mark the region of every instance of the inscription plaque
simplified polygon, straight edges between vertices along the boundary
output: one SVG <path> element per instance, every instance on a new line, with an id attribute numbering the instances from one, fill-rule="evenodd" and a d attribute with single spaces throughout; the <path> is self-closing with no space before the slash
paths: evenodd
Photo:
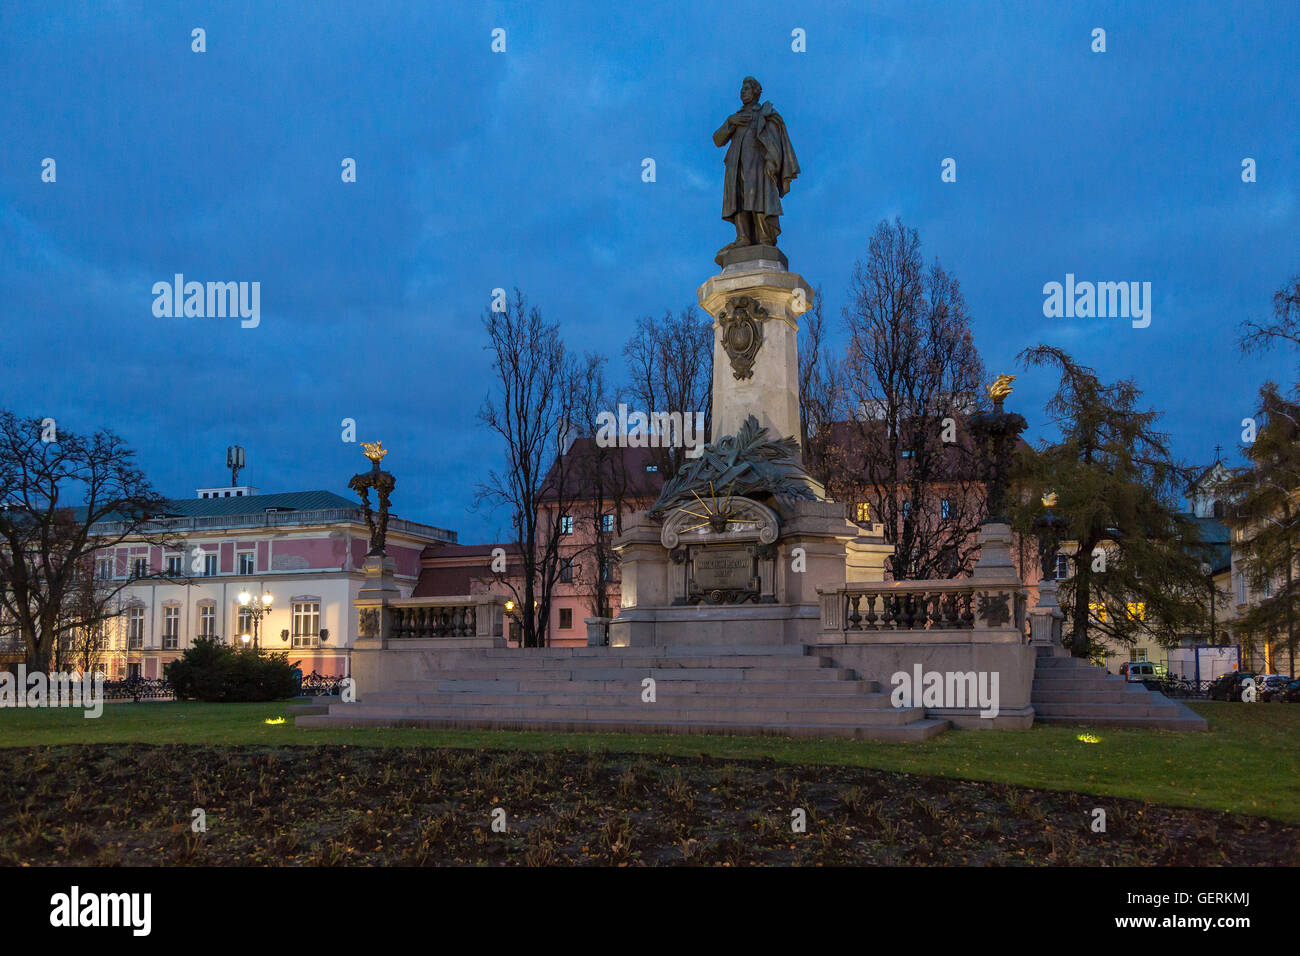
<path id="1" fill-rule="evenodd" d="M 707 547 L 692 551 L 689 594 L 693 599 L 715 604 L 741 602 L 756 597 L 756 586 L 753 551 L 749 548 L 727 548 Z"/>

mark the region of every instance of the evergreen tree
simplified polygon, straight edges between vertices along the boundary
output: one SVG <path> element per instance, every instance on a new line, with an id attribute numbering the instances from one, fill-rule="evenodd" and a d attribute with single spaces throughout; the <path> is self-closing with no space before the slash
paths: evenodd
<path id="1" fill-rule="evenodd" d="M 1062 349 L 1042 345 L 1022 351 L 1019 358 L 1026 367 L 1052 367 L 1061 372 L 1061 383 L 1045 410 L 1060 432 L 1059 440 L 1021 457 L 1018 476 L 1032 504 L 1017 507 L 1013 520 L 1021 532 L 1030 533 L 1041 495 L 1052 491 L 1058 495 L 1054 510 L 1062 520 L 1063 540 L 1076 546 L 1064 548 L 1071 574 L 1061 583 L 1060 600 L 1066 616 L 1065 637 L 1074 656 L 1091 657 L 1098 649 L 1100 636 L 1130 647 L 1145 634 L 1166 645 L 1177 643 L 1178 635 L 1204 624 L 1206 594 L 1197 551 L 1197 525 L 1173 505 L 1188 478 L 1188 470 L 1172 459 L 1167 436 L 1155 429 L 1160 413 L 1139 408 L 1141 392 L 1131 380 L 1104 385 L 1093 370 L 1075 363 Z"/>
<path id="2" fill-rule="evenodd" d="M 1228 485 L 1232 502 L 1227 518 L 1236 538 L 1234 550 L 1242 556 L 1241 566 L 1248 586 L 1256 598 L 1234 622 L 1235 635 L 1248 652 L 1267 645 L 1273 647 L 1272 660 L 1279 649 L 1286 651 L 1289 671 L 1293 675 L 1300 607 L 1300 588 L 1295 571 L 1296 539 L 1300 515 L 1300 404 L 1284 397 L 1273 382 L 1263 385 L 1255 441 L 1243 447 L 1252 467 L 1240 470 Z"/>

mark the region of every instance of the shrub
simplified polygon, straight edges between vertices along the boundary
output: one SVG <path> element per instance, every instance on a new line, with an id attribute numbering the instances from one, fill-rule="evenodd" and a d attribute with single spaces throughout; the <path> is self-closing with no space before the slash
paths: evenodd
<path id="1" fill-rule="evenodd" d="M 294 667 L 289 663 L 285 652 L 262 653 L 251 648 L 238 648 L 227 645 L 214 638 L 198 637 L 179 659 L 166 665 L 165 673 L 178 698 L 212 702 L 231 701 L 249 702 L 279 700 L 295 696 L 299 688 Z"/>

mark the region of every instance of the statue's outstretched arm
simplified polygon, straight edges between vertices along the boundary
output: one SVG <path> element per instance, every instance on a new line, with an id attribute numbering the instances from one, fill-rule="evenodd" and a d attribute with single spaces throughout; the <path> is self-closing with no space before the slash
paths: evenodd
<path id="1" fill-rule="evenodd" d="M 716 147 L 721 147 L 727 144 L 733 133 L 734 127 L 729 117 L 712 136 Z"/>

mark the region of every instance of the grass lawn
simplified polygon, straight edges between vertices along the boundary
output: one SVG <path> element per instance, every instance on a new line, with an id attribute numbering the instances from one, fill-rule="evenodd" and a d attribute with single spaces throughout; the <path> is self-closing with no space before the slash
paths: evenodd
<path id="1" fill-rule="evenodd" d="M 1157 804 L 1244 813 L 1300 824 L 1300 705 L 1195 702 L 1192 707 L 1211 722 L 1207 734 L 1039 726 L 1027 731 L 952 731 L 921 744 L 888 744 L 860 741 L 740 737 L 427 730 L 394 728 L 315 730 L 296 729 L 292 721 L 271 725 L 265 720 L 284 716 L 284 705 L 170 703 L 108 704 L 99 719 L 84 719 L 79 711 L 54 709 L 0 710 L 0 748 L 110 743 L 315 746 L 330 744 L 377 747 L 442 747 L 508 751 L 575 751 L 755 760 L 766 758 L 785 765 L 858 767 L 1136 799 Z M 1084 743 L 1077 737 L 1091 733 L 1100 742 Z"/>

